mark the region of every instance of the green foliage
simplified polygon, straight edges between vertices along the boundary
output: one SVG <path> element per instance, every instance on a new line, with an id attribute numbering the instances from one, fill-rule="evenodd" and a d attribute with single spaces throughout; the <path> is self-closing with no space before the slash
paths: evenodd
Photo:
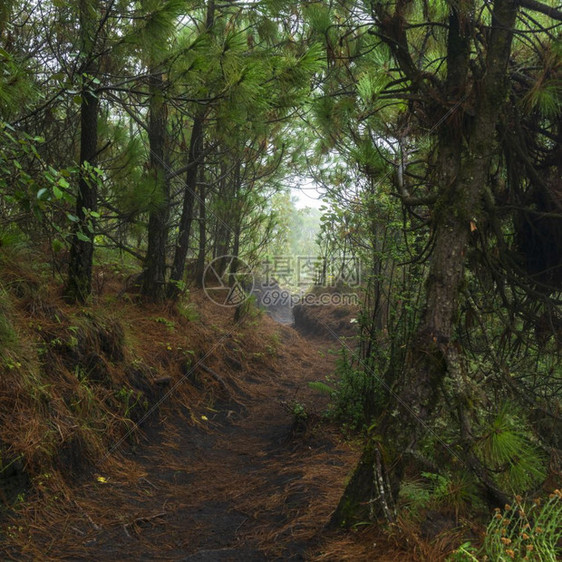
<path id="1" fill-rule="evenodd" d="M 0 47 L 0 66 L 3 70 L 0 76 L 0 120 L 12 117 L 16 112 L 21 110 L 22 99 L 28 103 L 35 99 L 35 92 L 33 84 L 29 78 L 29 71 L 24 62 L 19 60 L 17 56 Z M 0 15 L 0 30 L 2 24 Z"/>
<path id="2" fill-rule="evenodd" d="M 308 3 L 303 7 L 304 16 L 310 24 L 313 31 L 320 34 L 327 34 L 332 26 L 333 16 L 328 6 L 321 3 Z"/>
<path id="3" fill-rule="evenodd" d="M 259 318 L 263 316 L 263 310 L 257 305 L 257 301 L 255 295 L 250 295 L 236 308 L 235 313 L 235 322 L 256 322 Z"/>
<path id="4" fill-rule="evenodd" d="M 57 232 L 63 237 L 67 235 L 68 227 L 77 218 L 67 211 L 68 206 L 74 199 L 69 183 L 75 179 L 76 170 L 72 168 L 57 170 L 46 162 L 40 153 L 41 147 L 45 141 L 44 137 L 30 135 L 24 132 L 17 131 L 7 123 L 0 120 L 0 144 L 3 148 L 0 152 L 0 192 L 3 202 L 0 212 L 0 217 L 3 224 L 0 236 L 8 241 L 18 239 L 23 234 L 37 238 L 38 233 L 48 228 L 48 234 L 53 237 Z"/>
<path id="5" fill-rule="evenodd" d="M 158 323 L 162 324 L 169 330 L 173 332 L 174 331 L 176 326 L 174 322 L 167 319 L 168 318 L 160 317 L 156 317 L 152 319 Z"/>
<path id="6" fill-rule="evenodd" d="M 334 379 L 327 381 L 333 384 L 333 388 L 329 385 L 321 386 L 325 383 L 317 383 L 320 390 L 326 390 L 330 392 L 332 399 L 329 415 L 345 427 L 354 431 L 365 430 L 370 425 L 378 403 L 384 396 L 380 380 L 374 371 L 369 372 L 369 369 L 364 366 L 356 366 L 348 350 L 344 347 L 341 351 L 336 363 L 336 369 Z"/>
<path id="7" fill-rule="evenodd" d="M 160 61 L 166 56 L 169 47 L 168 39 L 177 25 L 177 18 L 186 12 L 190 3 L 186 0 L 142 0 L 140 3 L 141 7 L 137 16 L 137 25 L 132 33 L 125 40 L 140 47 L 148 57 L 146 57 L 150 65 Z"/>
<path id="8" fill-rule="evenodd" d="M 122 387 L 117 391 L 115 392 L 115 396 L 123 405 L 124 409 L 123 414 L 125 418 L 129 418 L 134 415 L 136 410 L 141 409 L 145 412 L 148 408 L 148 402 L 143 393 L 137 390 L 126 387 Z"/>
<path id="9" fill-rule="evenodd" d="M 269 234 L 269 242 L 266 247 L 266 255 L 271 256 L 291 256 L 295 259 L 299 256 L 305 256 L 316 257 L 320 251 L 317 241 L 320 225 L 321 211 L 311 208 L 298 209 L 294 198 L 285 190 L 272 196 L 269 203 L 270 208 L 269 213 L 275 217 L 275 224 Z M 296 286 L 297 280 L 296 275 L 288 281 L 294 281 Z M 282 288 L 287 288 L 285 283 Z"/>
<path id="10" fill-rule="evenodd" d="M 400 488 L 399 496 L 400 504 L 406 508 L 414 515 L 416 515 L 418 511 L 428 506 L 432 496 L 432 490 L 426 479 L 416 478 L 418 479 L 405 479 Z"/>
<path id="11" fill-rule="evenodd" d="M 421 473 L 422 478 L 407 478 L 400 487 L 399 502 L 401 508 L 407 510 L 410 516 L 416 518 L 423 513 L 423 510 L 432 509 L 452 511 L 458 520 L 460 514 L 464 514 L 482 507 L 476 482 L 470 474 L 464 471 L 445 471 L 441 474 L 426 472 Z"/>
<path id="12" fill-rule="evenodd" d="M 422 475 L 433 483 L 433 488 L 430 498 L 433 506 L 440 508 L 452 509 L 458 517 L 459 512 L 466 511 L 471 508 L 481 507 L 479 495 L 479 490 L 476 482 L 470 473 L 461 470 L 459 471 L 446 473 L 442 475 L 424 472 Z"/>
<path id="13" fill-rule="evenodd" d="M 308 417 L 308 412 L 307 414 L 306 408 L 303 404 L 295 401 L 292 406 L 291 411 L 293 415 L 294 419 L 296 423 L 301 423 L 305 421 Z"/>
<path id="14" fill-rule="evenodd" d="M 196 322 L 200 320 L 200 316 L 198 311 L 193 303 L 188 302 L 186 298 L 181 298 L 178 302 L 176 306 L 178 312 L 182 317 L 191 322 Z"/>
<path id="15" fill-rule="evenodd" d="M 506 505 L 503 511 L 497 508 L 491 521 L 488 525 L 483 545 L 479 550 L 467 543 L 463 544 L 447 561 L 451 562 L 487 560 L 497 562 L 523 561 L 554 562 L 562 557 L 562 494 L 561 490 L 555 490 L 546 501 L 538 499 L 529 504 L 524 502 L 521 497 L 517 496 L 513 505 Z"/>
<path id="16" fill-rule="evenodd" d="M 334 387 L 327 384 L 321 381 L 312 381 L 308 383 L 308 386 L 313 389 L 326 394 L 330 396 L 332 396 L 336 393 L 336 389 Z"/>
<path id="17" fill-rule="evenodd" d="M 559 40 L 551 43 L 545 43 L 543 47 L 532 55 L 537 64 L 538 74 L 535 81 L 529 89 L 522 99 L 522 106 L 528 111 L 537 110 L 543 118 L 550 119 L 555 119 L 559 116 L 562 109 L 562 84 L 561 80 L 562 68 L 562 52 L 561 43 Z"/>
<path id="18" fill-rule="evenodd" d="M 513 412 L 517 410 L 513 404 L 505 404 L 482 436 L 477 440 L 477 451 L 483 462 L 492 469 L 500 485 L 514 493 L 524 491 L 542 482 L 546 477 L 546 465 L 544 456 L 532 441 L 522 419 Z"/>

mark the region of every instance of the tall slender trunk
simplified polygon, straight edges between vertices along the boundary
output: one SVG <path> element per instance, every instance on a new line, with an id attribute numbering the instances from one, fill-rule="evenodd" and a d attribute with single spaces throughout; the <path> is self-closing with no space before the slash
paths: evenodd
<path id="1" fill-rule="evenodd" d="M 199 168 L 202 164 L 203 150 L 204 125 L 206 114 L 206 109 L 200 109 L 194 119 L 191 135 L 188 159 L 188 170 L 186 176 L 186 180 L 182 213 L 180 220 L 179 233 L 170 278 L 170 283 L 168 287 L 168 298 L 176 298 L 179 293 L 179 283 L 183 278 L 189 242 L 191 227 L 193 220 L 196 189 Z M 214 0 L 209 0 L 207 4 L 206 20 L 205 24 L 207 32 L 210 32 L 214 24 L 215 6 Z"/>
<path id="2" fill-rule="evenodd" d="M 234 210 L 232 217 L 232 228 L 231 228 L 233 236 L 232 255 L 238 258 L 240 253 L 241 234 L 242 224 L 242 201 L 240 200 L 241 180 L 241 161 L 239 160 L 235 169 L 233 177 L 231 200 Z M 231 273 L 236 273 L 236 269 L 232 270 L 233 266 L 235 269 L 239 261 L 234 260 L 231 265 Z"/>
<path id="3" fill-rule="evenodd" d="M 194 205 L 199 166 L 200 166 L 203 154 L 203 137 L 205 112 L 201 111 L 196 116 L 194 120 L 191 135 L 188 159 L 188 168 L 186 175 L 185 187 L 182 214 L 180 219 L 179 232 L 168 288 L 168 297 L 173 298 L 177 297 L 179 293 L 179 284 L 183 278 L 194 212 Z"/>
<path id="4" fill-rule="evenodd" d="M 81 93 L 80 142 L 80 174 L 76 201 L 75 214 L 78 219 L 74 226 L 70 252 L 68 279 L 64 290 L 65 298 L 71 302 L 85 302 L 91 294 L 95 228 L 95 219 L 93 215 L 97 209 L 97 184 L 91 170 L 96 163 L 97 156 L 99 100 L 94 88 L 93 78 L 97 75 L 97 65 L 93 56 L 93 35 L 95 31 L 91 17 L 91 12 L 98 13 L 86 0 L 82 0 L 79 5 L 82 49 L 88 61 L 83 70 L 83 84 Z"/>
<path id="5" fill-rule="evenodd" d="M 169 183 L 167 179 L 166 129 L 167 123 L 167 110 L 164 98 L 164 82 L 162 73 L 153 71 L 149 79 L 149 115 L 148 132 L 150 152 L 149 165 L 149 170 L 153 178 L 155 187 L 155 204 L 149 215 L 148 234 L 148 244 L 144 267 L 143 281 L 141 290 L 141 294 L 152 301 L 158 302 L 164 300 L 165 296 L 166 268 L 166 254 L 168 238 L 169 202 Z"/>
<path id="6" fill-rule="evenodd" d="M 230 210 L 232 204 L 230 189 L 231 185 L 229 178 L 228 163 L 224 161 L 221 165 L 221 176 L 219 182 L 219 191 L 215 217 L 216 222 L 215 224 L 213 246 L 213 259 L 216 259 L 214 267 L 218 275 L 222 276 L 224 274 L 229 261 L 227 257 L 230 252 L 232 230 L 231 225 L 231 220 L 232 214 Z"/>
<path id="7" fill-rule="evenodd" d="M 195 277 L 197 286 L 202 287 L 205 267 L 205 263 L 207 247 L 206 216 L 206 188 L 203 177 L 200 183 L 199 196 L 199 244 L 196 268 Z"/>
<path id="8" fill-rule="evenodd" d="M 219 275 L 223 275 L 229 262 L 227 256 L 230 255 L 231 240 L 232 230 L 229 224 L 226 223 L 224 218 L 217 217 L 218 223 L 216 229 L 213 258 L 218 260 L 215 266 L 215 269 Z"/>

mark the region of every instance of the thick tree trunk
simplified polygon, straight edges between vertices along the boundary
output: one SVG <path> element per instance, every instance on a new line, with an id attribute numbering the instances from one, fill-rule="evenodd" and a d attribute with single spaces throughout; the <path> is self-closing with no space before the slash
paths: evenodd
<path id="1" fill-rule="evenodd" d="M 491 158 L 497 152 L 496 124 L 505 96 L 505 76 L 511 45 L 512 33 L 517 9 L 514 0 L 497 0 L 495 4 L 485 74 L 475 104 L 476 118 L 464 131 L 458 131 L 459 122 L 452 116 L 449 122 L 445 122 L 439 134 L 439 197 L 434 209 L 433 248 L 426 288 L 426 304 L 419 326 L 409 348 L 403 375 L 392 390 L 391 400 L 377 425 L 377 449 L 383 462 L 378 462 L 372 444 L 367 447 L 357 468 L 332 519 L 333 525 L 351 524 L 366 517 L 388 516 L 392 511 L 384 504 L 397 496 L 404 469 L 404 456 L 415 450 L 421 437 L 426 433 L 439 396 L 439 390 L 445 377 L 454 377 L 459 354 L 452 339 L 460 291 L 464 277 L 465 257 L 469 242 L 471 222 L 478 223 L 481 213 L 481 198 L 488 180 Z M 466 46 L 460 39 L 454 46 L 450 35 L 449 40 L 450 73 L 447 88 L 452 96 L 459 84 L 459 47 L 466 53 Z M 474 457 L 468 454 L 465 461 L 491 493 L 501 500 L 501 494 L 480 467 L 475 467 Z M 372 495 L 365 497 L 365 481 L 373 478 Z M 450 34 L 456 34 L 459 27 L 450 26 Z M 383 492 L 377 488 L 377 482 L 383 486 Z"/>
<path id="2" fill-rule="evenodd" d="M 148 234 L 148 244 L 141 293 L 144 297 L 156 302 L 164 300 L 166 283 L 166 254 L 168 238 L 169 200 L 169 183 L 167 179 L 167 158 L 165 142 L 167 119 L 167 111 L 163 91 L 164 84 L 162 74 L 156 72 L 149 78 L 149 93 L 150 97 L 148 134 L 150 147 L 149 170 L 153 177 L 156 191 L 155 204 L 149 215 Z"/>

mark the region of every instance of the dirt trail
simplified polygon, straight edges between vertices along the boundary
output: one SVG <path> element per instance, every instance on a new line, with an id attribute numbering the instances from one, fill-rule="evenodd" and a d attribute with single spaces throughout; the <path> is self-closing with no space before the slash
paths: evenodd
<path id="1" fill-rule="evenodd" d="M 36 511 L 36 526 L 31 528 L 30 544 L 44 559 L 99 560 L 160 560 L 213 561 L 307 560 L 314 558 L 316 544 L 343 489 L 346 476 L 356 462 L 356 453 L 343 443 L 335 431 L 318 422 L 327 398 L 308 388 L 308 381 L 322 380 L 333 368 L 334 356 L 326 352 L 335 344 L 323 340 L 303 339 L 290 327 L 280 327 L 281 344 L 276 367 L 239 378 L 246 394 L 239 402 L 221 400 L 203 412 L 163 410 L 161 423 L 147 430 L 147 438 L 133 450 L 125 451 L 121 467 L 90 478 L 79 489 L 69 507 L 64 501 Z M 296 425 L 292 407 L 296 402 L 305 406 L 308 416 L 305 423 Z"/>

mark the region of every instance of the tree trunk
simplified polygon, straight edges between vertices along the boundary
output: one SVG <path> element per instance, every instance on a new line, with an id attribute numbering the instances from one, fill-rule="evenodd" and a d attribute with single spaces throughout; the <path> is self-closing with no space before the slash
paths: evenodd
<path id="1" fill-rule="evenodd" d="M 191 135 L 188 162 L 188 169 L 186 173 L 186 179 L 183 205 L 179 228 L 179 233 L 168 288 L 168 298 L 176 298 L 179 293 L 179 284 L 183 278 L 187 254 L 188 250 L 191 227 L 193 219 L 195 197 L 199 166 L 201 162 L 203 154 L 203 150 L 204 112 L 199 112 L 194 119 Z"/>
<path id="2" fill-rule="evenodd" d="M 165 299 L 166 266 L 166 254 L 168 238 L 169 200 L 169 183 L 167 179 L 167 158 L 165 140 L 167 121 L 167 110 L 164 98 L 163 89 L 164 84 L 162 73 L 154 72 L 149 79 L 149 117 L 148 132 L 150 152 L 149 165 L 149 170 L 153 177 L 156 193 L 154 208 L 150 211 L 148 229 L 148 244 L 141 293 L 144 297 L 155 302 L 159 302 Z"/>
<path id="3" fill-rule="evenodd" d="M 70 259 L 67 284 L 65 290 L 65 296 L 71 302 L 78 302 L 83 303 L 90 297 L 92 286 L 92 272 L 94 245 L 95 219 L 90 215 L 97 210 L 97 187 L 96 180 L 87 166 L 91 167 L 95 166 L 97 151 L 97 139 L 98 99 L 96 94 L 86 88 L 82 93 L 81 114 L 80 174 L 75 213 L 78 219 L 75 224 L 70 251 Z"/>
<path id="4" fill-rule="evenodd" d="M 180 230 L 170 277 L 170 283 L 168 287 L 168 298 L 176 298 L 179 293 L 179 284 L 183 277 L 186 258 L 188 250 L 191 227 L 193 219 L 197 180 L 203 157 L 203 149 L 204 125 L 206 110 L 202 108 L 195 116 L 191 134 L 186 181 L 183 206 L 179 229 Z M 200 246 L 197 271 L 198 278 L 200 270 L 202 279 L 204 266 L 204 254 L 206 242 L 205 237 L 205 227 L 204 220 L 201 216 L 205 214 L 204 189 L 200 207 Z M 211 30 L 214 24 L 215 4 L 214 0 L 209 0 L 207 4 L 206 25 L 207 33 Z M 201 269 L 199 265 L 199 259 L 202 253 Z"/>
<path id="5" fill-rule="evenodd" d="M 376 463 L 372 444 L 368 445 L 332 519 L 335 525 L 351 524 L 366 517 L 388 516 L 393 512 L 385 507 L 385 501 L 396 500 L 404 470 L 405 455 L 415 450 L 421 437 L 429 431 L 429 423 L 438 401 L 441 384 L 446 376 L 453 377 L 458 357 L 457 345 L 452 338 L 460 291 L 464 277 L 465 257 L 469 242 L 471 222 L 477 222 L 481 215 L 481 198 L 488 180 L 491 158 L 497 151 L 496 124 L 506 93 L 505 77 L 517 7 L 513 0 L 496 0 L 494 9 L 485 74 L 475 104 L 476 117 L 464 131 L 458 131 L 459 123 L 452 115 L 439 132 L 439 197 L 434 209 L 433 239 L 434 244 L 426 287 L 425 309 L 408 351 L 403 375 L 392 390 L 391 399 L 377 425 L 377 441 L 383 462 Z M 459 72 L 459 62 L 466 59 L 466 45 L 458 36 L 460 27 L 454 24 L 456 16 L 453 11 L 450 29 L 448 57 L 449 71 L 447 89 L 450 95 L 458 95 L 457 86 L 462 85 L 464 72 Z M 491 494 L 501 501 L 501 494 L 493 485 L 481 466 L 476 469 L 473 456 L 469 454 L 464 460 Z M 364 483 L 373 478 L 373 484 L 370 493 Z M 350 505 L 358 509 L 354 515 L 350 513 Z M 383 485 L 383 493 L 376 485 Z"/>
<path id="6" fill-rule="evenodd" d="M 232 213 L 229 211 L 232 204 L 231 188 L 232 184 L 229 181 L 228 163 L 224 162 L 221 165 L 221 177 L 219 183 L 219 191 L 217 205 L 215 208 L 215 218 L 216 222 L 214 232 L 213 259 L 217 260 L 214 265 L 215 270 L 219 276 L 223 275 L 229 263 L 228 255 L 230 254 L 231 240 L 232 232 L 231 223 Z"/>
<path id="7" fill-rule="evenodd" d="M 81 38 L 82 48 L 89 60 L 84 69 L 84 82 L 81 93 L 80 142 L 80 172 L 75 214 L 78 219 L 74 226 L 71 244 L 67 284 L 64 291 L 67 301 L 84 303 L 91 295 L 92 285 L 92 274 L 95 228 L 95 217 L 91 214 L 97 210 L 97 183 L 92 170 L 97 158 L 99 100 L 92 79 L 97 74 L 97 66 L 93 60 L 93 34 L 91 16 L 93 6 L 88 6 L 86 1 L 82 0 L 79 7 L 80 13 Z"/>
<path id="8" fill-rule="evenodd" d="M 207 246 L 206 221 L 206 187 L 203 180 L 200 185 L 199 196 L 199 244 L 195 277 L 197 286 L 203 287 L 204 281 L 205 262 Z"/>
<path id="9" fill-rule="evenodd" d="M 239 160 L 234 171 L 231 195 L 230 197 L 233 208 L 231 227 L 233 238 L 232 250 L 231 254 L 237 258 L 239 257 L 240 249 L 242 222 L 242 201 L 240 200 L 241 182 L 241 161 Z M 234 260 L 231 265 L 231 273 L 236 273 L 236 270 L 232 270 L 232 268 L 237 266 L 237 260 Z"/>

